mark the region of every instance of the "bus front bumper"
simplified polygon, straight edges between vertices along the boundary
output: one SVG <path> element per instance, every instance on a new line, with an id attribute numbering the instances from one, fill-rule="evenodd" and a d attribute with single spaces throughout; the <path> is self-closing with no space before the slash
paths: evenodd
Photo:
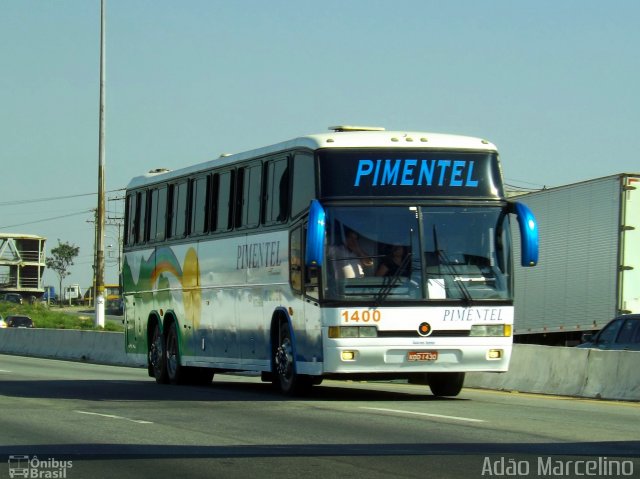
<path id="1" fill-rule="evenodd" d="M 325 347 L 324 356 L 324 374 L 368 374 L 391 373 L 406 374 L 434 372 L 507 372 L 512 350 L 512 343 L 499 343 L 479 345 L 440 345 L 436 346 L 414 345 L 398 345 L 388 346 L 360 345 L 354 344 L 329 346 Z"/>

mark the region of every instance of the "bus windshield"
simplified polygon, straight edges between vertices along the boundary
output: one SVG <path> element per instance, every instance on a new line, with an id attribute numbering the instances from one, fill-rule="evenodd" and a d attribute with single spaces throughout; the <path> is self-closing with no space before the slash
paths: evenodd
<path id="1" fill-rule="evenodd" d="M 327 235 L 326 266 L 324 270 L 324 297 L 329 300 L 383 303 L 397 301 L 422 301 L 467 302 L 481 300 L 512 300 L 511 277 L 511 254 L 509 224 L 503 208 L 499 206 L 424 206 L 340 207 L 327 207 L 326 231 Z"/>

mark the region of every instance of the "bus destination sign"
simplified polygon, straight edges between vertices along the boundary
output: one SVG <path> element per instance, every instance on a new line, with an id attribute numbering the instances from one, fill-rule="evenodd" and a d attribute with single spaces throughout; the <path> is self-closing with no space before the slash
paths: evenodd
<path id="1" fill-rule="evenodd" d="M 397 196 L 452 197 L 475 197 L 498 198 L 503 196 L 502 186 L 497 156 L 489 153 L 380 150 L 327 150 L 320 153 L 321 196 L 325 198 L 350 196 L 365 197 Z"/>

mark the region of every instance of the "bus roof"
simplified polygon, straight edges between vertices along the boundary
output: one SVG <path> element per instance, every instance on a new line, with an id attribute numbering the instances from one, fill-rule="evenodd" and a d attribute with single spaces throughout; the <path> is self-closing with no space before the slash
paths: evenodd
<path id="1" fill-rule="evenodd" d="M 404 148 L 468 150 L 485 151 L 497 151 L 496 146 L 486 140 L 474 137 L 446 134 L 411 131 L 387 131 L 381 128 L 352 126 L 337 126 L 329 128 L 333 132 L 307 135 L 268 146 L 235 154 L 223 155 L 216 159 L 203 162 L 176 170 L 169 170 L 165 168 L 158 168 L 150 171 L 146 174 L 132 178 L 126 189 L 139 187 L 173 178 L 184 176 L 201 171 L 234 163 L 249 159 L 296 149 L 308 149 L 315 150 L 323 148 Z"/>

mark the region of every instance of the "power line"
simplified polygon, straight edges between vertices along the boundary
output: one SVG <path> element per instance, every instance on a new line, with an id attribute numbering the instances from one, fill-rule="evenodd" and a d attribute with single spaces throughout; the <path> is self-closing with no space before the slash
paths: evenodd
<path id="1" fill-rule="evenodd" d="M 0 229 L 5 229 L 17 227 L 27 225 L 44 222 L 59 219 L 90 213 L 94 211 L 91 209 L 88 210 L 84 210 L 79 212 L 53 217 L 37 220 L 32 221 L 18 224 L 4 226 L 0 226 Z"/>
<path id="2" fill-rule="evenodd" d="M 43 202 L 76 198 L 90 196 L 96 196 L 97 192 L 92 193 L 88 193 L 72 195 L 53 197 L 40 198 L 23 200 L 15 200 L 3 202 L 0 202 L 0 206 L 10 206 Z M 123 191 L 126 189 L 124 188 L 120 188 L 112 190 L 106 192 L 109 193 L 113 193 Z"/>

